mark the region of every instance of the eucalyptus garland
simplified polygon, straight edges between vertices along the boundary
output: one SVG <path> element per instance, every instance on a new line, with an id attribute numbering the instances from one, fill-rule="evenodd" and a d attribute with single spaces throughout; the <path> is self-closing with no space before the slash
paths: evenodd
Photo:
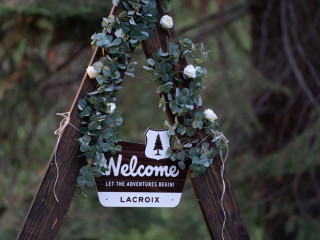
<path id="1" fill-rule="evenodd" d="M 190 168 L 192 177 L 196 177 L 200 173 L 204 173 L 206 169 L 213 161 L 217 154 L 222 155 L 222 150 L 226 148 L 227 141 L 223 134 L 219 130 L 219 126 L 217 122 L 217 115 L 210 109 L 202 111 L 202 100 L 200 94 L 200 90 L 205 88 L 203 83 L 207 75 L 207 70 L 199 66 L 195 66 L 191 64 L 187 65 L 179 75 L 173 71 L 174 67 L 182 57 L 190 61 L 193 61 L 195 65 L 202 63 L 207 57 L 208 52 L 204 48 L 203 44 L 195 44 L 190 40 L 186 38 L 182 38 L 178 40 L 179 45 L 174 42 L 169 42 L 169 51 L 165 52 L 161 49 L 149 59 L 147 59 L 149 66 L 144 66 L 147 72 L 151 73 L 155 84 L 157 87 L 157 91 L 161 96 L 159 107 L 162 107 L 164 112 L 168 107 L 170 112 L 174 117 L 175 123 L 171 126 L 167 120 L 164 124 L 165 128 L 169 130 L 169 134 L 175 137 L 174 146 L 175 150 L 167 149 L 167 155 L 173 161 L 177 161 L 180 168 L 185 169 L 185 162 L 191 158 Z M 199 134 L 203 130 L 207 137 L 201 141 Z M 209 138 L 214 144 L 214 148 L 208 142 Z M 188 86 L 183 88 L 182 86 Z"/>
<path id="2" fill-rule="evenodd" d="M 119 139 L 118 131 L 123 122 L 120 112 L 116 108 L 116 95 L 121 89 L 124 74 L 134 77 L 133 73 L 135 62 L 131 62 L 133 49 L 140 45 L 141 41 L 146 40 L 154 34 L 157 20 L 157 10 L 155 0 L 112 0 L 114 5 L 122 4 L 124 10 L 117 16 L 111 15 L 102 22 L 103 31 L 92 36 L 92 46 L 101 48 L 102 57 L 87 69 L 88 76 L 96 81 L 97 89 L 78 102 L 78 106 L 82 120 L 82 125 L 80 129 L 81 136 L 78 140 L 82 154 L 88 164 L 80 169 L 81 174 L 77 180 L 77 188 L 83 193 L 86 187 L 94 187 L 94 177 L 99 177 L 107 171 L 104 153 L 109 152 L 114 155 L 123 149 L 118 143 Z M 170 135 L 175 136 L 173 142 L 175 150 L 167 149 L 167 155 L 173 161 L 177 161 L 180 168 L 185 169 L 187 158 L 192 160 L 190 167 L 192 177 L 196 177 L 199 173 L 203 173 L 212 162 L 217 153 L 221 155 L 227 141 L 219 129 L 216 113 L 209 109 L 203 111 L 200 90 L 204 88 L 203 83 L 207 74 L 206 69 L 199 66 L 187 65 L 182 74 L 176 74 L 173 70 L 179 59 L 186 58 L 197 65 L 206 59 L 208 53 L 201 44 L 193 44 L 189 39 L 181 38 L 177 43 L 170 42 L 168 52 L 164 52 L 160 49 L 157 54 L 153 54 L 147 61 L 149 65 L 143 67 L 152 74 L 158 92 L 161 96 L 160 105 L 165 112 L 168 107 L 176 120 L 172 126 L 167 120 L 164 124 Z M 160 21 L 160 26 L 165 29 L 173 28 L 173 22 L 171 16 L 163 15 Z M 163 0 L 162 5 L 164 11 L 169 11 L 171 7 L 171 0 Z M 204 139 L 200 140 L 199 131 L 203 131 L 208 136 Z M 213 148 L 208 142 L 209 139 L 215 143 Z"/>
<path id="3" fill-rule="evenodd" d="M 78 106 L 82 120 L 82 127 L 80 128 L 81 138 L 79 138 L 80 149 L 88 164 L 80 169 L 81 175 L 77 178 L 78 189 L 83 193 L 85 187 L 94 187 L 94 177 L 100 177 L 107 170 L 105 168 L 106 160 L 103 153 L 109 152 L 113 155 L 122 150 L 122 146 L 118 144 L 119 136 L 118 131 L 123 121 L 120 113 L 116 108 L 116 94 L 121 90 L 122 76 L 121 72 L 132 77 L 135 63 L 130 63 L 132 50 L 140 44 L 142 40 L 146 40 L 153 35 L 156 24 L 157 13 L 155 0 L 126 0 L 118 1 L 112 0 L 115 5 L 122 4 L 124 11 L 117 16 L 111 15 L 107 18 L 104 18 L 102 23 L 103 31 L 92 36 L 92 47 L 98 47 L 102 50 L 103 56 L 91 66 L 87 67 L 87 72 L 90 78 L 95 79 L 97 86 L 97 90 L 87 94 L 84 99 L 78 101 Z"/>

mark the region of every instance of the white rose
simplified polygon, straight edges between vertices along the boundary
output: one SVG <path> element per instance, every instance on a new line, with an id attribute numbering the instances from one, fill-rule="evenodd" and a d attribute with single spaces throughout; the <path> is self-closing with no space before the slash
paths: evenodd
<path id="1" fill-rule="evenodd" d="M 97 77 L 99 75 L 99 71 L 98 73 L 93 66 L 90 66 L 86 69 L 87 73 L 91 79 Z"/>
<path id="2" fill-rule="evenodd" d="M 191 78 L 195 78 L 196 76 L 196 68 L 192 65 L 187 65 L 184 69 L 184 73 L 187 77 Z"/>
<path id="3" fill-rule="evenodd" d="M 173 22 L 172 17 L 168 16 L 169 15 L 164 15 L 160 20 L 160 24 L 163 28 L 168 29 L 172 28 L 173 26 Z"/>
<path id="4" fill-rule="evenodd" d="M 120 27 L 119 29 L 115 31 L 115 36 L 118 38 L 122 38 L 126 35 L 122 30 Z"/>
<path id="5" fill-rule="evenodd" d="M 204 116 L 210 121 L 213 122 L 218 118 L 216 114 L 210 109 L 206 109 L 204 112 Z"/>
<path id="6" fill-rule="evenodd" d="M 107 111 L 106 112 L 110 114 L 112 114 L 116 108 L 116 104 L 114 103 L 107 103 Z"/>

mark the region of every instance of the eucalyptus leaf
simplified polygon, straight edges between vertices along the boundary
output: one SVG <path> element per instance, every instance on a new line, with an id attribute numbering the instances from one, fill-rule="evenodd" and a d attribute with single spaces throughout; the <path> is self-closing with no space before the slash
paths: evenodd
<path id="1" fill-rule="evenodd" d="M 90 177 L 88 178 L 87 179 L 86 185 L 89 187 L 93 187 L 95 183 L 93 178 Z"/>
<path id="2" fill-rule="evenodd" d="M 184 151 L 181 151 L 179 152 L 175 155 L 177 159 L 181 161 L 184 160 L 185 156 L 183 152 Z"/>
<path id="3" fill-rule="evenodd" d="M 85 177 L 86 177 L 90 175 L 90 167 L 88 166 L 82 166 L 84 167 L 80 168 L 80 173 Z"/>
<path id="4" fill-rule="evenodd" d="M 121 44 L 121 38 L 117 38 L 112 42 L 112 46 L 117 46 Z"/>
<path id="5" fill-rule="evenodd" d="M 192 178 L 196 178 L 198 175 L 198 173 L 196 172 L 192 172 L 191 175 Z"/>
<path id="6" fill-rule="evenodd" d="M 120 0 L 112 0 L 113 5 L 118 6 Z"/>
<path id="7" fill-rule="evenodd" d="M 183 161 L 179 161 L 178 164 L 179 168 L 182 170 L 186 169 L 185 168 L 185 163 Z"/>
<path id="8" fill-rule="evenodd" d="M 87 144 L 81 144 L 80 146 L 80 150 L 81 152 L 85 152 L 90 151 L 91 147 Z"/>
<path id="9" fill-rule="evenodd" d="M 129 76 L 134 78 L 136 76 L 134 74 L 129 72 L 125 72 L 125 74 Z"/>
<path id="10" fill-rule="evenodd" d="M 78 106 L 79 110 L 82 110 L 80 111 L 84 110 L 84 109 L 87 105 L 87 103 L 85 99 L 82 99 L 78 102 Z"/>
<path id="11" fill-rule="evenodd" d="M 90 143 L 91 139 L 91 137 L 90 136 L 86 134 L 87 135 L 84 135 L 81 139 L 80 137 L 81 141 L 80 139 L 81 143 L 87 144 Z"/>
<path id="12" fill-rule="evenodd" d="M 168 157 L 172 155 L 173 152 L 171 148 L 169 148 L 166 150 L 166 154 Z"/>
<path id="13" fill-rule="evenodd" d="M 155 62 L 152 58 L 148 58 L 147 61 L 150 66 L 154 66 L 155 64 Z"/>
<path id="14" fill-rule="evenodd" d="M 116 151 L 121 152 L 122 150 L 122 146 L 120 145 L 116 145 L 115 148 Z"/>
<path id="15" fill-rule="evenodd" d="M 136 24 L 133 17 L 129 19 L 131 20 L 128 22 L 132 25 L 136 25 Z"/>
<path id="16" fill-rule="evenodd" d="M 78 176 L 77 180 L 77 184 L 81 186 L 84 186 L 86 184 L 86 180 L 84 176 Z"/>

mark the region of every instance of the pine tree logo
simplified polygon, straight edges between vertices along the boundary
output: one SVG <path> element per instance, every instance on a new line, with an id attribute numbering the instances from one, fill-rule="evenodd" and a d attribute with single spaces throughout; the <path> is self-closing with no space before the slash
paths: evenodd
<path id="1" fill-rule="evenodd" d="M 168 157 L 166 153 L 167 149 L 171 148 L 170 145 L 170 140 L 169 135 L 167 130 L 156 130 L 148 128 L 146 132 L 145 133 L 146 141 L 145 156 L 150 159 L 160 160 L 163 159 L 167 159 Z"/>
<path id="2" fill-rule="evenodd" d="M 160 155 L 159 150 L 163 150 L 163 148 L 160 136 L 158 133 L 156 140 L 155 145 L 153 150 L 155 150 L 158 152 L 154 155 Z"/>

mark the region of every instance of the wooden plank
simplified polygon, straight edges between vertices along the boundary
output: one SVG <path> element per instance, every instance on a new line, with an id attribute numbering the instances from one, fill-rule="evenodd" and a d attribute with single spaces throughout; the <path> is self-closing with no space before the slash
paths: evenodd
<path id="1" fill-rule="evenodd" d="M 222 228 L 224 219 L 224 215 L 220 203 L 223 187 L 222 180 L 220 175 L 221 161 L 220 157 L 216 157 L 214 162 L 204 175 L 201 175 L 196 178 L 191 178 L 191 181 L 210 234 L 212 239 L 218 240 L 223 239 L 222 234 Z M 226 191 L 224 197 L 224 204 L 227 217 L 224 232 L 224 240 L 238 239 L 245 240 L 250 239 L 240 211 L 230 185 L 230 182 L 225 172 L 223 174 L 226 186 Z M 150 39 L 143 42 L 143 48 L 146 58 L 150 58 L 156 51 L 161 48 L 167 52 L 169 40 L 176 39 L 176 34 L 174 28 L 167 30 L 161 28 L 157 28 L 154 36 Z M 185 59 L 181 59 L 175 68 L 176 72 L 182 72 L 184 68 L 187 64 Z M 174 117 L 170 111 L 170 107 L 167 107 L 166 115 L 170 124 L 174 124 Z M 158 13 L 158 23 L 161 17 L 165 14 L 160 7 L 160 0 L 157 0 Z M 202 139 L 205 137 L 203 133 L 201 133 Z M 188 87 L 187 85 L 181 87 Z"/>
<path id="2" fill-rule="evenodd" d="M 59 179 L 56 188 L 56 193 L 60 203 L 56 202 L 53 192 L 54 183 L 56 179 L 57 173 L 54 161 L 54 151 L 52 154 L 48 164 L 47 169 L 37 193 L 34 198 L 29 209 L 17 239 L 21 240 L 24 239 L 36 240 L 45 239 L 45 240 L 56 239 L 69 208 L 75 192 L 76 180 L 79 174 L 79 170 L 84 162 L 78 157 L 80 154 L 79 145 L 76 139 L 80 137 L 80 133 L 68 124 L 61 135 L 60 143 L 57 152 L 57 161 L 59 168 Z M 80 129 L 81 121 L 77 105 L 78 101 L 84 97 L 86 93 L 94 91 L 96 87 L 95 81 L 91 80 L 85 73 L 80 86 L 70 110 L 70 123 Z M 101 52 L 96 48 L 89 64 L 90 65 L 101 57 Z M 123 9 L 117 7 L 111 10 L 110 14 L 118 15 Z"/>

